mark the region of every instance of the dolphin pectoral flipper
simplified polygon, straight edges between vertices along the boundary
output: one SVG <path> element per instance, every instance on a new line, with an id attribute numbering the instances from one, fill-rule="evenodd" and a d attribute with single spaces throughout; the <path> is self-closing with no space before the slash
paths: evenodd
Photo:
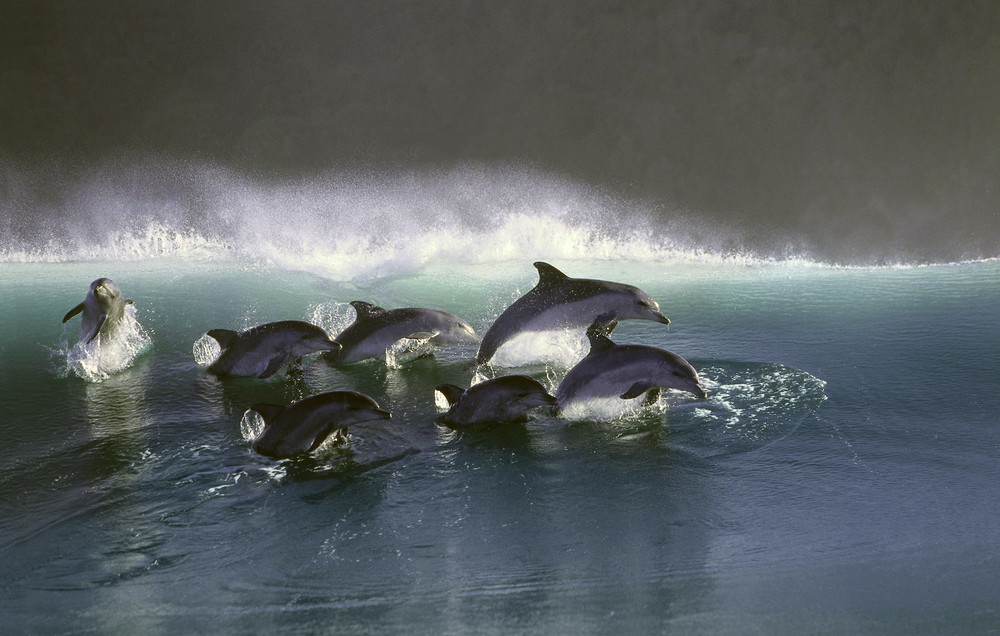
<path id="1" fill-rule="evenodd" d="M 633 399 L 648 391 L 656 390 L 658 393 L 658 388 L 647 382 L 636 382 L 624 393 L 619 396 L 622 399 Z"/>
<path id="2" fill-rule="evenodd" d="M 102 328 L 107 318 L 107 314 L 101 314 L 97 320 L 94 328 L 92 332 L 86 337 L 85 341 L 88 345 L 92 341 L 99 335 Z"/>
<path id="3" fill-rule="evenodd" d="M 654 387 L 648 391 L 644 400 L 644 403 L 646 406 L 655 404 L 659 400 L 661 393 L 660 388 Z"/>
<path id="4" fill-rule="evenodd" d="M 62 320 L 63 324 L 76 315 L 82 312 L 84 308 L 84 303 L 81 303 L 75 307 L 68 312 Z"/>
<path id="5" fill-rule="evenodd" d="M 268 378 L 278 371 L 278 370 L 288 357 L 287 353 L 282 352 L 272 358 L 263 372 L 256 377 L 262 379 L 266 379 Z"/>

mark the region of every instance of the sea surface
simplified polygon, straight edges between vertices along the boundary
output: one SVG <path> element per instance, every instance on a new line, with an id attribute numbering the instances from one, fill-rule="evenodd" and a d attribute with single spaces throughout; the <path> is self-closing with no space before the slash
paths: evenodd
<path id="1" fill-rule="evenodd" d="M 52 209 L 22 211 L 12 190 L 6 200 L 15 214 L 0 242 L 0 619 L 5 633 L 522 633 L 996 633 L 1000 626 L 1000 260 L 846 266 L 794 254 L 764 257 L 696 238 L 712 229 L 656 223 L 633 203 L 558 177 L 520 169 L 327 176 L 272 185 L 218 171 L 181 167 L 162 183 L 119 171 L 71 184 Z M 354 319 L 349 301 L 448 310 L 485 332 L 502 310 L 536 283 L 535 260 L 545 260 L 570 275 L 631 283 L 655 297 L 672 324 L 623 321 L 612 338 L 666 348 L 688 359 L 703 377 L 708 399 L 667 391 L 655 406 L 622 404 L 565 419 L 541 411 L 529 424 L 487 432 L 456 432 L 436 424 L 435 385 L 471 383 L 476 345 L 456 345 L 335 368 L 308 357 L 300 373 L 220 381 L 205 372 L 212 353 L 204 333 L 287 319 L 312 321 L 335 335 Z M 271 460 L 253 452 L 250 403 L 285 403 L 339 388 L 365 392 L 394 414 L 391 420 L 354 425 L 349 442 L 298 460 Z M 489 374 L 528 373 L 552 390 L 588 349 L 582 332 L 527 336 L 500 351 Z M 132 301 L 121 341 L 87 349 L 79 345 L 79 318 L 59 322 L 101 276 L 111 277 Z"/>

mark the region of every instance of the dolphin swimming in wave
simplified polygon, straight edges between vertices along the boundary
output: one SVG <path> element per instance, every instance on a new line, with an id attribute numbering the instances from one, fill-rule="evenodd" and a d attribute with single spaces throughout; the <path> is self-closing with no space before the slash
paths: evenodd
<path id="1" fill-rule="evenodd" d="M 340 349 L 339 343 L 333 341 L 323 329 L 313 324 L 301 321 L 279 321 L 256 326 L 240 332 L 224 329 L 208 330 L 207 335 L 218 341 L 222 351 L 221 356 L 207 368 L 210 373 L 223 377 L 235 377 L 256 376 L 264 380 L 274 374 L 286 360 L 297 361 L 301 356 L 322 351 L 335 351 Z"/>
<path id="2" fill-rule="evenodd" d="M 440 417 L 441 422 L 454 428 L 475 426 L 487 428 L 504 423 L 521 423 L 529 420 L 528 411 L 538 406 L 554 406 L 559 403 L 539 382 L 525 375 L 508 375 L 487 380 L 466 389 L 448 383 L 437 386 L 435 390 L 441 393 L 450 406 L 449 410 Z"/>
<path id="3" fill-rule="evenodd" d="M 346 364 L 370 358 L 384 357 L 388 349 L 400 339 L 428 339 L 432 345 L 455 343 L 478 343 L 479 339 L 473 328 L 464 320 L 448 312 L 422 308 L 407 308 L 385 309 L 364 301 L 354 301 L 350 303 L 356 311 L 356 320 L 334 338 L 342 346 L 342 350 L 330 352 L 324 356 L 332 364 Z"/>
<path id="4" fill-rule="evenodd" d="M 81 340 L 88 344 L 100 335 L 104 339 L 114 334 L 124 314 L 125 305 L 132 304 L 133 300 L 123 298 L 121 291 L 117 285 L 109 278 L 100 278 L 92 282 L 84 301 L 69 311 L 62 320 L 63 324 L 76 315 L 82 313 L 81 324 Z"/>
<path id="5" fill-rule="evenodd" d="M 596 399 L 616 397 L 631 399 L 646 393 L 648 404 L 658 399 L 661 388 L 671 388 L 689 392 L 702 399 L 707 397 L 695 369 L 682 357 L 659 348 L 641 345 L 617 345 L 608 336 L 616 324 L 613 314 L 606 314 L 597 318 L 587 331 L 591 346 L 590 353 L 568 372 L 557 389 L 556 396 L 561 411 L 574 402 Z"/>
<path id="6" fill-rule="evenodd" d="M 502 345 L 519 333 L 586 327 L 602 314 L 613 310 L 618 320 L 633 319 L 651 320 L 668 325 L 670 321 L 661 311 L 656 301 L 643 291 L 631 285 L 601 280 L 571 278 L 546 262 L 535 262 L 539 275 L 539 280 L 535 287 L 503 311 L 483 337 L 476 359 L 479 365 L 487 364 Z"/>
<path id="7" fill-rule="evenodd" d="M 390 419 L 391 413 L 381 409 L 375 400 L 366 395 L 352 391 L 332 391 L 311 396 L 287 406 L 271 404 L 254 404 L 250 409 L 260 414 L 265 423 L 265 427 L 253 443 L 254 450 L 263 455 L 276 458 L 285 458 L 310 453 L 332 436 L 335 442 L 345 442 L 348 427 L 359 422 Z"/>

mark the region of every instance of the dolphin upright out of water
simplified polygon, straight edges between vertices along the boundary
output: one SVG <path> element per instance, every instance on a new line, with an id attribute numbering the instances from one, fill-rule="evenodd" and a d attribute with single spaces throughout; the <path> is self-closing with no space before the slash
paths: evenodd
<path id="1" fill-rule="evenodd" d="M 219 342 L 222 352 L 218 359 L 207 368 L 210 373 L 223 377 L 235 377 L 256 376 L 264 380 L 274 374 L 287 359 L 296 360 L 304 355 L 322 351 L 335 351 L 340 349 L 339 343 L 333 341 L 321 327 L 302 321 L 280 321 L 255 326 L 239 333 L 225 329 L 212 329 L 206 334 Z"/>
<path id="2" fill-rule="evenodd" d="M 539 382 L 525 375 L 510 375 L 490 379 L 466 389 L 450 384 L 438 385 L 435 390 L 442 394 L 450 406 L 449 410 L 439 418 L 442 423 L 455 428 L 464 427 L 475 427 L 490 428 L 496 425 L 506 423 L 520 423 L 529 420 L 528 411 L 538 406 L 554 406 L 559 403 Z"/>
<path id="3" fill-rule="evenodd" d="M 103 338 L 109 337 L 114 333 L 124 314 L 125 305 L 132 304 L 133 300 L 123 298 L 121 291 L 117 285 L 109 278 L 99 278 L 91 283 L 88 293 L 84 301 L 69 311 L 63 318 L 63 324 L 82 311 L 81 325 L 82 341 L 89 343 L 99 335 Z"/>
<path id="4" fill-rule="evenodd" d="M 337 443 L 345 441 L 348 427 L 359 422 L 390 419 L 391 413 L 381 409 L 375 400 L 366 395 L 352 391 L 333 391 L 315 395 L 286 406 L 270 404 L 255 404 L 250 408 L 263 418 L 265 426 L 261 433 L 253 443 L 254 450 L 263 455 L 276 458 L 287 458 L 312 452 L 332 435 Z"/>
<path id="5" fill-rule="evenodd" d="M 659 348 L 641 345 L 617 345 L 607 336 L 616 324 L 613 314 L 606 314 L 597 318 L 587 331 L 591 346 L 589 354 L 569 371 L 557 388 L 556 395 L 560 410 L 575 402 L 593 399 L 617 397 L 631 399 L 646 393 L 650 403 L 657 399 L 661 388 L 674 388 L 691 393 L 702 399 L 708 397 L 701 385 L 696 370 L 682 357 Z"/>
<path id="6" fill-rule="evenodd" d="M 618 316 L 618 320 L 633 319 L 651 320 L 669 325 L 669 319 L 662 314 L 656 301 L 643 291 L 631 285 L 600 280 L 571 278 L 546 262 L 535 262 L 539 275 L 539 280 L 535 287 L 508 307 L 495 321 L 483 337 L 476 360 L 479 365 L 487 364 L 501 346 L 520 332 L 526 332 L 588 327 L 600 314 L 612 311 Z"/>
<path id="7" fill-rule="evenodd" d="M 384 357 L 387 350 L 400 339 L 428 339 L 432 345 L 455 343 L 477 343 L 479 339 L 474 330 L 466 321 L 448 312 L 422 308 L 407 308 L 385 309 L 363 301 L 354 301 L 350 303 L 356 311 L 356 320 L 334 338 L 343 348 L 339 351 L 332 351 L 324 356 L 332 364 L 346 364 L 374 357 Z"/>

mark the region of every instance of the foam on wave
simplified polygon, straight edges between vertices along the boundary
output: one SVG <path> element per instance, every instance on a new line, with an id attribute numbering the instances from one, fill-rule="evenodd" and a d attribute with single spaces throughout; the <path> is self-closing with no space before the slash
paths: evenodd
<path id="1" fill-rule="evenodd" d="M 556 175 L 521 168 L 473 166 L 444 170 L 328 173 L 309 180 L 274 182 L 256 181 L 218 167 L 182 162 L 140 163 L 121 161 L 55 175 L 2 165 L 9 186 L 2 200 L 6 221 L 1 221 L 0 262 L 139 261 L 164 257 L 247 260 L 342 281 L 361 280 L 404 275 L 436 263 L 486 264 L 528 259 L 730 264 L 786 263 L 801 266 L 823 266 L 789 249 L 780 254 L 763 255 L 737 250 L 738 238 L 731 229 L 703 226 L 683 214 L 671 215 Z"/>

